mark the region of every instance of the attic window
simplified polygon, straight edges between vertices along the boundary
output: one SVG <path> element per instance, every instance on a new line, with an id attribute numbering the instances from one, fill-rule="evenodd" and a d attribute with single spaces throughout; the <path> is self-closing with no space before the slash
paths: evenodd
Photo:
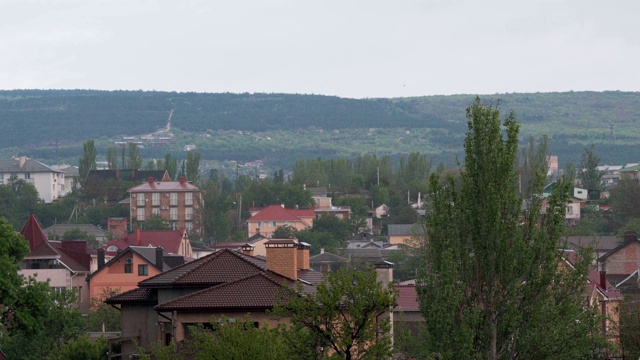
<path id="1" fill-rule="evenodd" d="M 118 251 L 118 247 L 114 245 L 110 246 L 107 249 L 108 252 L 116 252 Z"/>

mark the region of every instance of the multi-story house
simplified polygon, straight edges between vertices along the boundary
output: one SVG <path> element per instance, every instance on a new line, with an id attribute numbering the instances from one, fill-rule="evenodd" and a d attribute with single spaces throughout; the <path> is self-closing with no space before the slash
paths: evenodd
<path id="1" fill-rule="evenodd" d="M 29 244 L 30 251 L 20 264 L 20 272 L 24 277 L 33 276 L 39 281 L 49 281 L 49 285 L 56 291 L 64 289 L 75 292 L 77 296 L 77 307 L 84 312 L 89 309 L 89 289 L 85 280 L 92 270 L 97 269 L 97 255 L 88 248 L 86 240 L 49 241 L 34 216 L 32 214 L 20 233 Z"/>
<path id="2" fill-rule="evenodd" d="M 316 217 L 316 213 L 314 209 L 299 209 L 285 208 L 284 205 L 271 205 L 263 209 L 254 209 L 252 212 L 253 216 L 247 220 L 248 237 L 260 234 L 269 239 L 278 226 L 290 226 L 298 230 L 304 230 L 312 227 L 314 218 Z"/>
<path id="3" fill-rule="evenodd" d="M 183 228 L 190 232 L 199 232 L 200 216 L 200 208 L 202 200 L 200 190 L 194 185 L 186 181 L 184 177 L 180 177 L 179 181 L 155 181 L 153 177 L 149 177 L 147 182 L 129 189 L 130 197 L 130 223 L 133 228 L 136 224 L 144 229 L 144 222 L 152 215 L 158 215 L 170 223 L 171 227 L 175 230 Z"/>
<path id="4" fill-rule="evenodd" d="M 46 203 L 50 203 L 58 199 L 67 194 L 71 190 L 65 184 L 65 172 L 23 156 L 7 160 L 0 160 L 0 184 L 6 184 L 11 177 L 15 177 L 34 185 L 38 192 L 41 199 Z"/>

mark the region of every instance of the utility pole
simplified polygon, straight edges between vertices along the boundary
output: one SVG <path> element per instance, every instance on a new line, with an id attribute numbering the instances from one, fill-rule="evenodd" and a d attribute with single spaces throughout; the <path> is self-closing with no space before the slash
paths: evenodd
<path id="1" fill-rule="evenodd" d="M 380 184 L 380 178 L 379 165 L 377 168 L 377 186 L 381 185 Z"/>

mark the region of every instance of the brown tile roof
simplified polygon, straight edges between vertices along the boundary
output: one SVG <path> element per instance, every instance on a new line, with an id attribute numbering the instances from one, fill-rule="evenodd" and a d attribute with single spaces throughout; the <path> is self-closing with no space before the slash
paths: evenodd
<path id="1" fill-rule="evenodd" d="M 300 217 L 315 217 L 315 211 L 312 209 L 286 209 L 279 205 L 271 205 L 269 206 L 250 218 L 246 221 L 252 222 L 257 221 L 301 221 Z"/>
<path id="2" fill-rule="evenodd" d="M 415 285 L 395 285 L 394 288 L 397 292 L 397 296 L 395 310 L 398 311 L 419 311 L 419 305 L 417 297 L 417 293 Z"/>
<path id="3" fill-rule="evenodd" d="M 155 307 L 156 311 L 193 310 L 209 310 L 240 309 L 267 309 L 272 308 L 275 304 L 284 302 L 279 293 L 283 285 L 271 277 L 263 273 L 258 273 L 248 277 L 202 290 L 162 304 Z"/>
<path id="4" fill-rule="evenodd" d="M 144 287 L 200 286 L 205 287 L 233 281 L 262 272 L 266 271 L 266 261 L 258 258 L 243 254 L 227 249 L 222 249 L 211 254 L 165 272 L 140 282 L 139 286 Z"/>
<path id="5" fill-rule="evenodd" d="M 136 288 L 117 295 L 111 297 L 105 300 L 105 303 L 110 304 L 136 303 L 141 304 L 157 304 L 157 292 L 152 289 L 140 288 Z"/>

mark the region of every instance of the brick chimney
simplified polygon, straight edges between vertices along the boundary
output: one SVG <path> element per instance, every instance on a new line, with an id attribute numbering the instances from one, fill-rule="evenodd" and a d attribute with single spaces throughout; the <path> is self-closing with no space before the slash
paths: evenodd
<path id="1" fill-rule="evenodd" d="M 251 256 L 253 256 L 254 250 L 254 245 L 252 245 L 248 243 L 245 243 L 241 248 L 242 253 Z"/>
<path id="2" fill-rule="evenodd" d="M 135 231 L 135 244 L 136 246 L 140 246 L 141 242 L 141 232 L 140 228 L 136 228 Z"/>
<path id="3" fill-rule="evenodd" d="M 297 272 L 298 268 L 297 261 L 297 252 L 298 242 L 292 239 L 273 239 L 265 243 L 267 261 L 267 270 L 272 271 L 293 280 L 297 280 Z"/>
<path id="4" fill-rule="evenodd" d="M 299 242 L 297 246 L 297 266 L 298 270 L 310 270 L 310 249 L 311 245 L 303 242 Z"/>
<path id="5" fill-rule="evenodd" d="M 105 265 L 105 251 L 103 248 L 99 248 L 97 251 L 97 262 L 98 270 L 102 269 Z"/>
<path id="6" fill-rule="evenodd" d="M 163 249 L 162 247 L 157 247 L 155 253 L 156 251 L 156 262 L 155 260 L 156 267 L 158 267 L 162 272 L 164 264 Z"/>
<path id="7" fill-rule="evenodd" d="M 154 182 L 154 178 L 153 177 L 149 177 L 148 176 L 147 181 L 149 185 L 153 185 Z"/>
<path id="8" fill-rule="evenodd" d="M 180 176 L 179 181 L 181 185 L 183 185 L 187 182 L 186 181 L 184 176 Z"/>
<path id="9" fill-rule="evenodd" d="M 386 261 L 379 261 L 374 264 L 378 282 L 382 283 L 383 287 L 387 288 L 393 280 L 393 263 Z"/>

